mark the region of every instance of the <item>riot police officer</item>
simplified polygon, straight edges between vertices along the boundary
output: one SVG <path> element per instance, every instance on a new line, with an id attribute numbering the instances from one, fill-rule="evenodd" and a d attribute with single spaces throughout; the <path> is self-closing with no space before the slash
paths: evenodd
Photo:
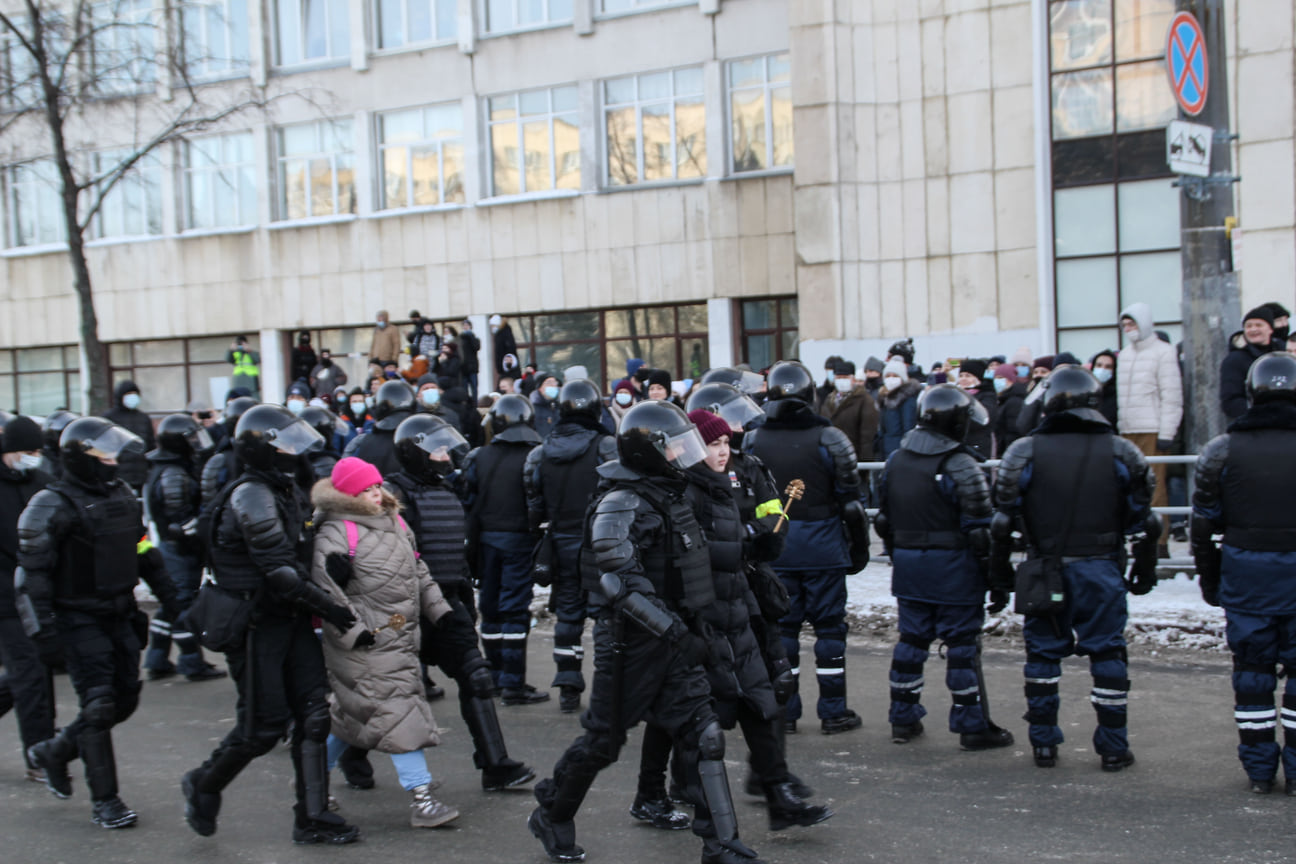
<path id="1" fill-rule="evenodd" d="M 172 414 L 162 419 L 157 430 L 157 449 L 145 455 L 151 465 L 144 489 L 145 519 L 153 525 L 159 538 L 158 547 L 169 576 L 176 589 L 178 611 L 183 613 L 193 601 L 202 577 L 202 549 L 197 527 L 200 501 L 199 459 L 214 447 L 210 434 L 187 414 Z M 150 625 L 150 642 L 143 665 L 152 681 L 180 673 L 193 682 L 224 678 L 226 674 L 205 661 L 195 636 L 183 628 L 174 630 L 175 621 L 166 618 L 163 610 L 158 610 Z M 173 639 L 179 648 L 178 663 L 172 664 L 168 656 Z"/>
<path id="2" fill-rule="evenodd" d="M 1085 369 L 1069 365 L 1056 368 L 1046 381 L 1041 422 L 1032 434 L 1014 442 L 1004 454 L 994 490 L 997 511 L 992 522 L 991 587 L 1002 592 L 1014 588 L 1008 564 L 1014 530 L 1023 530 L 1031 559 L 1041 559 L 1037 573 L 1059 566 L 1063 602 L 1056 614 L 1027 614 L 1023 626 L 1027 655 L 1025 669 L 1029 732 L 1036 766 L 1054 767 L 1063 737 L 1057 718 L 1062 658 L 1075 654 L 1089 657 L 1093 684 L 1091 695 L 1098 723 L 1092 739 L 1104 771 L 1120 771 L 1134 763 L 1126 729 L 1129 682 L 1124 631 L 1128 617 L 1126 591 L 1143 594 L 1155 587 L 1156 545 L 1161 520 L 1149 511 L 1154 478 L 1142 454 L 1125 439 L 1114 435 L 1109 422 L 1099 411 L 1103 386 Z M 1129 584 L 1124 578 L 1126 534 L 1135 538 Z"/>
<path id="3" fill-rule="evenodd" d="M 244 472 L 226 487 L 212 506 L 209 550 L 216 590 L 252 599 L 255 627 L 249 628 L 242 648 L 227 653 L 228 665 L 238 687 L 237 724 L 205 762 L 183 776 L 187 823 L 198 835 L 209 836 L 216 830 L 222 790 L 255 758 L 270 751 L 292 723 L 291 751 L 296 777 L 294 842 L 344 844 L 357 840 L 359 831 L 328 809 L 326 740 L 330 729 L 327 677 L 319 641 L 313 632 L 310 615 L 315 614 L 345 633 L 356 621 L 347 608 L 334 603 L 308 579 L 310 550 L 304 534 L 308 510 L 294 478 L 301 456 L 317 445 L 320 436 L 309 424 L 276 405 L 258 405 L 244 412 L 235 428 L 233 453 Z"/>
<path id="4" fill-rule="evenodd" d="M 64 799 L 73 793 L 67 763 L 80 754 L 92 800 L 93 821 L 105 828 L 123 828 L 135 824 L 137 816 L 119 797 L 111 729 L 132 715 L 139 702 L 139 650 L 148 619 L 136 607 L 133 591 L 142 575 L 172 621 L 177 613 L 174 588 L 162 569 L 157 551 L 141 541 L 142 513 L 131 489 L 115 477 L 119 458 L 129 451 L 142 461 L 144 443 L 135 435 L 103 418 L 87 417 L 68 423 L 59 442 L 65 476 L 34 495 L 19 519 L 19 567 L 15 574 L 19 610 L 27 634 L 39 643 L 59 638 L 81 707 L 77 718 L 53 737 L 30 748 L 27 755 L 46 774 L 46 783 L 55 795 Z"/>
<path id="5" fill-rule="evenodd" d="M 234 444 L 235 430 L 238 421 L 245 412 L 261 403 L 248 395 L 232 399 L 226 406 L 222 420 L 226 433 L 217 445 L 216 451 L 204 464 L 200 475 L 201 511 L 206 517 L 225 484 L 242 474 L 242 467 L 238 464 Z M 201 525 L 199 531 L 200 538 L 206 534 Z"/>
<path id="6" fill-rule="evenodd" d="M 391 379 L 379 387 L 371 413 L 375 421 L 372 431 L 361 433 L 345 447 L 344 455 L 358 457 L 375 466 L 383 476 L 397 473 L 401 468 L 395 453 L 394 439 L 395 429 L 417 410 L 417 400 L 415 392 L 406 382 Z"/>
<path id="7" fill-rule="evenodd" d="M 604 406 L 599 390 L 588 380 L 579 379 L 564 384 L 559 394 L 559 421 L 542 444 L 528 453 L 524 474 L 531 527 L 538 531 L 542 523 L 547 523 L 547 535 L 541 541 L 549 543 L 551 592 L 550 608 L 555 614 L 553 657 L 558 670 L 551 686 L 560 688 L 560 709 L 564 714 L 579 711 L 585 682 L 582 672 L 583 650 L 581 642 L 588 603 L 579 575 L 578 556 L 585 512 L 598 486 L 597 467 L 616 457 L 616 440 L 601 423 Z"/>
<path id="8" fill-rule="evenodd" d="M 989 484 L 977 453 L 965 443 L 972 428 L 988 428 L 990 418 L 983 406 L 963 390 L 949 383 L 928 388 L 918 399 L 918 425 L 903 437 L 900 447 L 889 457 L 879 484 L 879 511 L 874 524 L 892 556 L 892 594 L 897 597 L 900 637 L 893 654 L 890 676 L 892 741 L 902 744 L 921 734 L 923 670 L 932 640 L 939 638 L 944 643 L 947 662 L 946 682 L 953 698 L 949 719 L 950 732 L 959 733 L 962 750 L 981 750 L 1012 745 L 1013 736 L 990 721 L 980 657 L 980 633 L 984 620 L 992 509 Z M 1002 609 L 1007 597 L 996 595 L 992 607 Z"/>
<path id="9" fill-rule="evenodd" d="M 340 419 L 331 411 L 323 407 L 309 406 L 298 415 L 315 429 L 322 437 L 322 444 L 307 454 L 306 459 L 312 484 L 317 481 L 331 476 L 332 469 L 340 459 L 335 445 L 341 423 Z"/>
<path id="10" fill-rule="evenodd" d="M 494 684 L 490 669 L 478 646 L 473 592 L 465 558 L 465 513 L 458 496 L 449 488 L 450 476 L 469 453 L 468 443 L 456 429 L 435 414 L 420 412 L 402 422 L 395 434 L 396 453 L 403 470 L 387 478 L 386 485 L 404 505 L 404 516 L 416 538 L 420 555 L 453 611 L 434 627 L 423 626 L 420 659 L 428 665 L 437 665 L 457 682 L 461 713 L 474 741 L 474 762 L 482 772 L 483 790 L 498 791 L 523 785 L 536 777 L 533 768 L 509 757 L 493 701 Z"/>
<path id="11" fill-rule="evenodd" d="M 80 416 L 70 411 L 60 409 L 46 416 L 42 425 L 43 443 L 41 454 L 44 461 L 44 469 L 47 474 L 54 479 L 61 479 L 62 475 L 60 444 L 61 434 L 67 425 Z"/>
<path id="12" fill-rule="evenodd" d="M 531 559 L 535 542 L 528 517 L 523 475 L 528 454 L 542 439 L 532 426 L 534 414 L 531 404 L 523 397 L 511 394 L 499 398 L 489 415 L 494 435 L 489 444 L 470 451 L 464 464 L 464 496 L 469 515 L 469 563 L 479 584 L 479 599 L 482 618 L 481 637 L 504 705 L 527 705 L 548 700 L 550 695 L 526 683 L 526 649 L 531 617 L 530 606 L 533 590 Z"/>
<path id="13" fill-rule="evenodd" d="M 1248 410 L 1203 449 L 1197 463 L 1191 535 L 1203 599 L 1212 606 L 1222 606 L 1226 614 L 1228 643 L 1234 659 L 1232 678 L 1239 743 L 1238 754 L 1254 792 L 1267 795 L 1273 789 L 1281 754 L 1286 794 L 1296 795 L 1296 630 L 1296 552 L 1291 541 L 1294 525 L 1289 499 L 1296 473 L 1291 456 L 1296 438 L 1296 358 L 1284 353 L 1269 353 L 1254 361 L 1247 374 Z M 1280 712 L 1287 745 L 1280 749 L 1275 737 L 1279 716 L 1274 700 L 1278 663 L 1288 671 Z"/>
<path id="14" fill-rule="evenodd" d="M 779 489 L 786 490 L 795 479 L 804 483 L 804 498 L 788 508 L 789 528 L 785 548 L 773 566 L 789 591 L 791 610 L 781 621 L 782 637 L 795 674 L 799 674 L 799 635 L 803 621 L 809 621 L 816 632 L 815 657 L 819 694 L 817 713 L 825 735 L 857 729 L 863 721 L 847 706 L 845 672 L 845 637 L 846 575 L 868 564 L 868 519 L 862 501 L 855 455 L 847 436 L 814 411 L 815 383 L 809 371 L 797 361 L 780 361 L 769 369 L 765 424 L 745 434 L 744 449 L 761 459 L 773 474 Z M 803 709 L 799 694 L 793 694 L 786 707 L 786 728 L 793 732 Z"/>
<path id="15" fill-rule="evenodd" d="M 703 660 L 707 643 L 694 632 L 696 615 L 716 600 L 706 542 L 686 498 L 684 470 L 705 458 L 706 447 L 683 411 L 669 402 L 648 401 L 635 405 L 624 415 L 617 437 L 619 460 L 599 467 L 599 474 L 609 484 L 587 526 L 588 560 L 582 562 L 582 573 L 595 613 L 595 659 L 589 707 L 580 715 L 584 732 L 556 763 L 553 776 L 536 786 L 537 807 L 527 824 L 554 862 L 583 861 L 584 851 L 576 844 L 574 818 L 597 773 L 617 760 L 628 729 L 647 717 L 672 735 L 684 755 L 687 796 L 695 803 L 694 832 L 703 838 L 703 864 L 753 864 L 757 855 L 740 841 L 724 763 L 724 736 L 711 705 Z"/>

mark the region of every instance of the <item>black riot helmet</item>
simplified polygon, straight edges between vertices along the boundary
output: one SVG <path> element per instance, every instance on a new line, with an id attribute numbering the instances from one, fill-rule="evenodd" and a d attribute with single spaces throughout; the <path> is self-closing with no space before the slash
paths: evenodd
<path id="1" fill-rule="evenodd" d="M 109 482 L 115 478 L 117 466 L 104 464 L 104 459 L 119 460 L 124 454 L 144 455 L 144 442 L 138 436 L 106 419 L 97 417 L 85 417 L 76 419 L 67 425 L 60 437 L 60 450 L 65 471 L 85 482 L 93 484 Z"/>
<path id="2" fill-rule="evenodd" d="M 210 450 L 214 447 L 214 443 L 208 431 L 193 419 L 190 415 L 177 413 L 164 417 L 157 427 L 156 439 L 160 449 L 179 456 L 190 458 Z"/>
<path id="3" fill-rule="evenodd" d="M 1284 352 L 1271 352 L 1263 355 L 1253 362 L 1248 372 L 1246 386 L 1248 399 L 1252 405 L 1275 401 L 1289 401 L 1296 402 L 1296 358 Z"/>
<path id="4" fill-rule="evenodd" d="M 534 426 L 534 411 L 530 403 L 525 397 L 515 394 L 506 394 L 497 400 L 494 406 L 490 410 L 492 435 L 496 435 L 510 428 L 521 426 Z"/>
<path id="5" fill-rule="evenodd" d="M 700 384 L 723 383 L 733 385 L 743 392 L 749 394 L 760 393 L 765 380 L 757 373 L 732 367 L 718 367 L 709 370 L 703 374 L 700 380 Z"/>
<path id="6" fill-rule="evenodd" d="M 223 419 L 227 432 L 231 438 L 234 436 L 236 427 L 239 420 L 248 410 L 260 404 L 254 397 L 239 397 L 228 403 L 223 414 Z"/>
<path id="7" fill-rule="evenodd" d="M 1046 388 L 1043 398 L 1042 412 L 1045 417 L 1066 413 L 1083 419 L 1108 425 L 1109 423 L 1099 410 L 1101 403 L 1103 385 L 1087 370 L 1077 365 L 1065 364 L 1054 369 L 1044 381 L 1042 386 Z"/>
<path id="8" fill-rule="evenodd" d="M 308 405 L 298 417 L 306 422 L 319 433 L 322 439 L 322 448 L 332 452 L 334 436 L 338 434 L 344 434 L 344 424 L 336 414 L 326 408 Z"/>
<path id="9" fill-rule="evenodd" d="M 417 409 L 417 397 L 414 389 L 401 380 L 389 380 L 381 385 L 375 397 L 375 403 L 372 410 L 376 428 L 385 431 L 394 431 L 403 420 Z"/>
<path id="10" fill-rule="evenodd" d="M 313 427 L 284 407 L 271 404 L 261 404 L 248 409 L 238 421 L 234 434 L 234 452 L 241 464 L 257 470 L 291 472 L 297 469 L 298 457 L 321 445 L 321 436 Z"/>
<path id="11" fill-rule="evenodd" d="M 814 403 L 815 382 L 809 370 L 800 362 L 793 360 L 784 360 L 776 363 L 769 369 L 766 379 L 769 400 L 797 399 L 809 405 Z"/>
<path id="12" fill-rule="evenodd" d="M 564 383 L 559 395 L 559 417 L 564 420 L 579 416 L 584 416 L 597 423 L 602 419 L 603 403 L 601 394 L 595 385 L 587 379 L 578 379 Z"/>
<path id="13" fill-rule="evenodd" d="M 61 409 L 46 416 L 45 420 L 42 426 L 45 447 L 49 450 L 54 451 L 59 449 L 61 435 L 66 426 L 80 417 L 77 413 Z"/>
<path id="14" fill-rule="evenodd" d="M 940 384 L 928 388 L 920 395 L 917 405 L 919 426 L 946 436 L 962 443 L 973 426 L 983 427 L 989 424 L 989 416 L 984 406 L 961 388 L 951 384 Z"/>
<path id="15" fill-rule="evenodd" d="M 401 422 L 394 435 L 394 442 L 397 459 L 405 472 L 421 480 L 434 482 L 461 465 L 470 448 L 465 438 L 453 427 L 441 418 L 430 413 L 418 413 Z"/>
<path id="16" fill-rule="evenodd" d="M 705 410 L 718 415 L 727 422 L 733 431 L 743 430 L 749 422 L 764 414 L 758 405 L 735 385 L 728 383 L 713 382 L 700 385 L 690 396 L 686 405 L 686 411 Z"/>
<path id="17" fill-rule="evenodd" d="M 644 475 L 673 477 L 692 465 L 704 460 L 707 453 L 706 446 L 696 428 L 681 408 L 670 401 L 649 401 L 639 402 L 627 411 L 622 420 L 617 436 L 617 447 L 620 461 L 623 466 Z"/>

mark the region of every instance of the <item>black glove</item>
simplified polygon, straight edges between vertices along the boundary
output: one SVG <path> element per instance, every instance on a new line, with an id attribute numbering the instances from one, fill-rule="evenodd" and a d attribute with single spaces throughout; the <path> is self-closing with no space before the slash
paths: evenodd
<path id="1" fill-rule="evenodd" d="M 325 571 L 338 587 L 344 590 L 353 576 L 353 565 L 350 557 L 339 552 L 328 553 L 325 559 Z"/>
<path id="2" fill-rule="evenodd" d="M 1220 607 L 1219 595 L 1220 585 L 1220 580 L 1218 576 L 1210 577 L 1205 572 L 1199 572 L 1199 582 L 1202 598 L 1209 605 L 1213 607 Z"/>
<path id="3" fill-rule="evenodd" d="M 1174 443 L 1172 439 L 1168 439 L 1156 438 L 1156 449 L 1164 453 L 1168 453 L 1173 449 Z"/>
<path id="4" fill-rule="evenodd" d="M 996 614 L 1002 611 L 1006 608 L 1010 598 L 1010 592 L 1001 590 L 991 590 L 989 593 L 989 604 L 986 610 L 988 614 Z"/>
<path id="5" fill-rule="evenodd" d="M 797 691 L 797 679 L 792 671 L 790 663 L 787 659 L 781 659 L 774 662 L 771 671 L 771 681 L 776 701 L 779 705 L 785 705 Z"/>
<path id="6" fill-rule="evenodd" d="M 1128 585 L 1129 592 L 1137 596 L 1145 595 L 1154 589 L 1158 581 L 1156 573 L 1155 558 L 1149 566 L 1145 558 L 1136 557 L 1130 569 Z"/>
<path id="7" fill-rule="evenodd" d="M 766 531 L 755 533 L 748 541 L 748 556 L 750 560 L 766 562 L 775 560 L 782 552 L 785 545 L 785 535 Z"/>
<path id="8" fill-rule="evenodd" d="M 353 612 L 346 606 L 335 604 L 327 609 L 321 617 L 340 631 L 345 633 L 355 625 L 357 619 Z"/>
<path id="9" fill-rule="evenodd" d="M 61 640 L 53 628 L 49 626 L 41 629 L 33 638 L 41 663 L 47 667 L 60 666 L 63 662 L 63 652 Z"/>
<path id="10" fill-rule="evenodd" d="M 353 645 L 353 649 L 360 649 L 374 645 L 376 641 L 373 631 L 367 630 L 363 630 L 356 639 Z"/>
<path id="11" fill-rule="evenodd" d="M 475 597 L 475 592 L 471 581 L 466 579 L 458 583 L 458 596 L 468 613 L 471 623 L 475 626 L 478 615 Z"/>

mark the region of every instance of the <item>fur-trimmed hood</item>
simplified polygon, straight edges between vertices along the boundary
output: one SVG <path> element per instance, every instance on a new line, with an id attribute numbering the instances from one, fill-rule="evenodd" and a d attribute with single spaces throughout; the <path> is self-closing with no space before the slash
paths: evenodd
<path id="1" fill-rule="evenodd" d="M 883 387 L 879 392 L 878 396 L 881 408 L 888 410 L 896 408 L 908 398 L 915 397 L 921 392 L 922 386 L 915 380 L 906 378 L 899 388 L 893 390 Z"/>
<path id="2" fill-rule="evenodd" d="M 360 497 L 346 495 L 335 488 L 330 478 L 323 478 L 312 487 L 310 499 L 315 513 L 315 523 L 320 522 L 322 517 L 329 513 L 345 517 L 378 517 L 383 515 L 394 516 L 400 512 L 401 505 L 398 499 L 384 487 L 382 491 L 382 504 L 376 507 Z"/>

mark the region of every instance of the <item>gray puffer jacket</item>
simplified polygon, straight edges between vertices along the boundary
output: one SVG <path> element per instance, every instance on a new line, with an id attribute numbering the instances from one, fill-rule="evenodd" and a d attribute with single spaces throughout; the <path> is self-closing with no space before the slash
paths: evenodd
<path id="1" fill-rule="evenodd" d="M 337 491 L 326 477 L 312 488 L 315 531 L 312 578 L 334 601 L 345 605 L 355 613 L 358 622 L 345 634 L 328 624 L 323 627 L 323 649 L 330 683 L 332 732 L 351 745 L 388 753 L 410 752 L 439 743 L 439 731 L 425 696 L 418 659 L 420 615 L 434 623 L 451 610 L 416 551 L 413 534 L 400 517 L 398 501 L 385 490 L 381 508 Z M 352 576 L 343 590 L 327 573 L 325 560 L 330 553 L 349 554 L 346 521 L 356 524 L 356 553 L 352 562 Z M 373 646 L 354 648 L 362 631 L 378 629 Z M 387 626 L 393 613 L 403 615 L 407 623 L 400 631 Z"/>

